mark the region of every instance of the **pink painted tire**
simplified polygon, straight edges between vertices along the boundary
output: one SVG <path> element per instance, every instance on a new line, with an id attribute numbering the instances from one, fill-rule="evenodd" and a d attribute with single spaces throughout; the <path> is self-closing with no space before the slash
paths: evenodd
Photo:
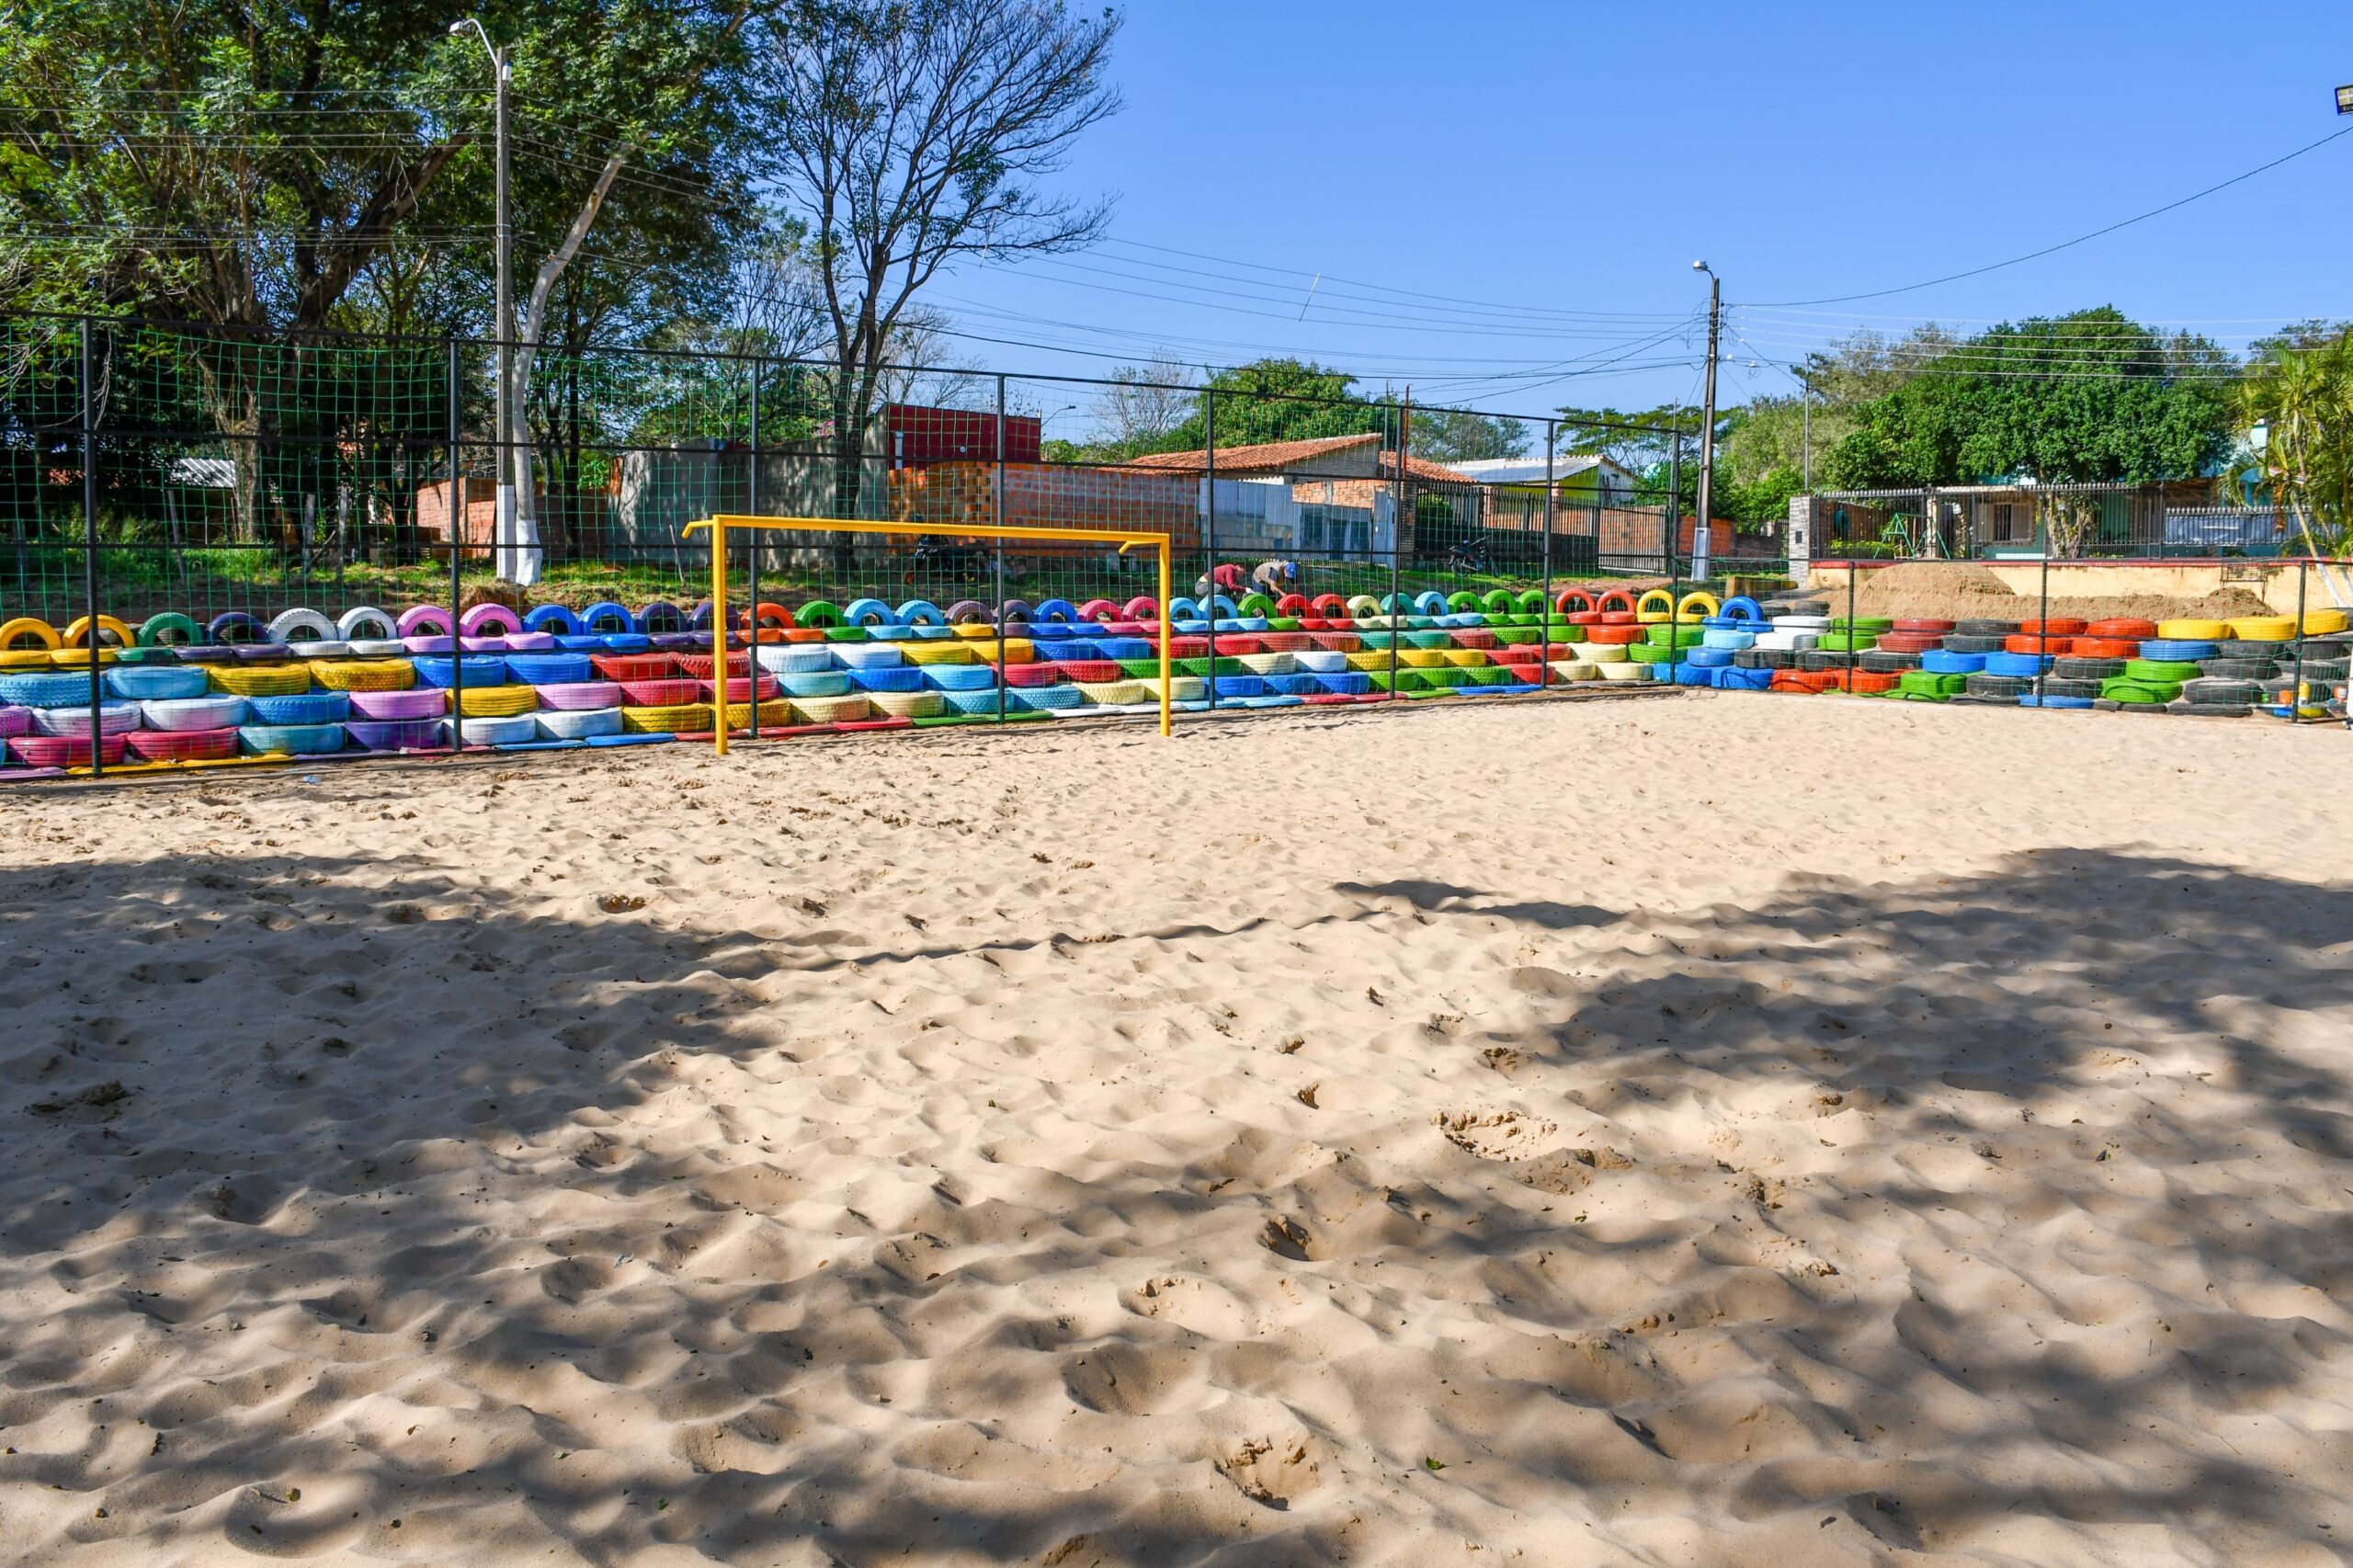
<path id="1" fill-rule="evenodd" d="M 433 636 L 446 639 L 453 634 L 449 615 L 446 608 L 419 604 L 403 612 L 396 622 L 397 632 L 404 640 L 415 636 Z"/>
<path id="2" fill-rule="evenodd" d="M 1108 599 L 1096 598 L 1086 601 L 1079 607 L 1078 613 L 1080 620 L 1099 624 L 1114 620 L 1120 618 L 1120 608 Z"/>
<path id="3" fill-rule="evenodd" d="M 369 721 L 395 722 L 438 718 L 447 711 L 447 690 L 438 687 L 415 687 L 403 690 L 384 691 L 354 691 L 350 693 L 353 711 Z"/>
<path id="4" fill-rule="evenodd" d="M 589 710 L 618 707 L 621 700 L 620 685 L 609 681 L 590 681 L 545 685 L 537 687 L 541 708 L 561 710 Z"/>
<path id="5" fill-rule="evenodd" d="M 1154 597 L 1140 596 L 1130 600 L 1123 608 L 1124 618 L 1131 621 L 1157 623 L 1159 616 L 1159 605 Z"/>
<path id="6" fill-rule="evenodd" d="M 507 635 L 522 631 L 524 628 L 520 618 L 506 606 L 494 603 L 483 603 L 463 611 L 459 629 L 461 636 Z"/>

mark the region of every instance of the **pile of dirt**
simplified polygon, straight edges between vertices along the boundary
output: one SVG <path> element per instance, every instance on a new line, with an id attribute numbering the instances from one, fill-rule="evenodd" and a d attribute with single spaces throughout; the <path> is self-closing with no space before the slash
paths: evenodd
<path id="1" fill-rule="evenodd" d="M 2046 613 L 2039 595 L 2015 593 L 1989 569 L 1974 562 L 1905 562 L 1861 574 L 1853 595 L 1855 614 L 1893 618 L 2026 619 Z M 2050 618 L 2220 619 L 2273 613 L 2262 598 L 2248 590 L 2231 588 L 2194 597 L 2145 594 L 2050 597 L 2047 613 Z M 1834 614 L 1847 614 L 1846 596 L 1842 592 L 1828 594 Z"/>

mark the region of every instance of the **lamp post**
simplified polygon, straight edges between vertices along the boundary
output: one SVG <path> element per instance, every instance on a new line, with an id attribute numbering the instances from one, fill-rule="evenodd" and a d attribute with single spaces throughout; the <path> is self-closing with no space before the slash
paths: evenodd
<path id="1" fill-rule="evenodd" d="M 2336 87 L 2335 95 L 2337 113 L 2341 115 L 2353 114 L 2353 85 Z"/>
<path id="2" fill-rule="evenodd" d="M 1694 577 L 1705 575 L 1711 520 L 1713 451 L 1717 366 L 1721 316 L 1721 281 L 1703 259 L 1693 262 L 1694 270 L 1707 274 L 1711 280 L 1707 358 L 1704 375 L 1703 410 L 1694 546 Z"/>
<path id="3" fill-rule="evenodd" d="M 514 536 L 515 494 L 512 481 L 511 417 L 513 396 L 510 371 L 515 334 L 512 312 L 511 263 L 512 239 L 508 142 L 510 68 L 506 51 L 493 45 L 478 18 L 470 17 L 449 24 L 449 35 L 459 38 L 471 28 L 487 52 L 494 66 L 495 85 L 494 228 L 495 322 L 494 472 L 496 476 L 494 517 L 495 569 L 500 577 L 512 575 L 507 548 Z M 456 519 L 463 514 L 452 509 L 452 554 L 459 545 Z"/>

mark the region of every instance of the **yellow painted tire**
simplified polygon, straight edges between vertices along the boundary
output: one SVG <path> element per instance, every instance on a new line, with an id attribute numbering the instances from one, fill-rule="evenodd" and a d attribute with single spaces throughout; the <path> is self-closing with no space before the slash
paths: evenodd
<path id="1" fill-rule="evenodd" d="M 94 650 L 75 646 L 46 651 L 44 655 L 51 665 L 56 667 L 86 669 L 91 662 Z M 119 650 L 102 644 L 95 651 L 97 662 L 102 665 L 119 663 Z"/>
<path id="2" fill-rule="evenodd" d="M 1398 667 L 1422 669 L 1445 667 L 1448 663 L 1445 651 L 1427 649 L 1405 648 L 1395 651 Z"/>
<path id="3" fill-rule="evenodd" d="M 801 723 L 823 724 L 862 721 L 870 716 L 869 698 L 864 693 L 828 698 L 798 698 L 790 699 L 790 708 Z"/>
<path id="4" fill-rule="evenodd" d="M 406 659 L 313 661 L 310 667 L 319 687 L 330 690 L 385 691 L 412 689 L 417 682 L 415 665 Z"/>
<path id="5" fill-rule="evenodd" d="M 1643 680 L 1644 666 L 1630 662 L 1612 662 L 1599 664 L 1595 666 L 1603 681 L 1620 681 L 1631 682 Z"/>
<path id="6" fill-rule="evenodd" d="M 1122 706 L 1157 699 L 1156 683 L 1151 687 L 1141 681 L 1120 680 L 1109 682 L 1074 682 L 1089 706 Z"/>
<path id="7" fill-rule="evenodd" d="M 1721 604 L 1715 597 L 1704 591 L 1693 591 L 1684 596 L 1677 608 L 1679 619 L 1693 619 L 1696 616 L 1716 616 L 1721 614 Z"/>
<path id="8" fill-rule="evenodd" d="M 1377 652 L 1350 652 L 1345 655 L 1348 670 L 1367 673 L 1386 671 L 1390 666 L 1391 657 L 1387 649 Z"/>
<path id="9" fill-rule="evenodd" d="M 2296 621 L 2293 616 L 2234 618 L 2227 622 L 2232 636 L 2236 640 L 2249 642 L 2282 642 L 2293 639 L 2296 634 Z"/>
<path id="10" fill-rule="evenodd" d="M 244 697 L 292 696 L 311 690 L 312 671 L 306 663 L 274 665 L 206 665 L 213 690 Z"/>
<path id="11" fill-rule="evenodd" d="M 2325 636 L 2353 630 L 2353 615 L 2341 608 L 2327 608 L 2307 610 L 2302 619 L 2302 634 L 2309 636 Z"/>
<path id="12" fill-rule="evenodd" d="M 30 669 L 47 670 L 52 667 L 52 651 L 45 648 L 0 650 L 0 670 Z"/>
<path id="13" fill-rule="evenodd" d="M 938 690 L 920 690 L 913 692 L 871 692 L 865 694 L 868 701 L 882 714 L 892 717 L 921 718 L 940 716 L 945 700 Z"/>
<path id="14" fill-rule="evenodd" d="M 1000 643 L 985 643 L 979 646 L 978 653 L 982 661 L 996 664 L 1026 664 L 1037 662 L 1034 642 L 1024 638 L 1006 638 Z"/>
<path id="15" fill-rule="evenodd" d="M 2158 639 L 2173 641 L 2217 642 L 2228 639 L 2233 634 L 2230 624 L 2222 620 L 2187 619 L 2158 622 Z"/>
<path id="16" fill-rule="evenodd" d="M 698 704 L 655 707 L 625 707 L 620 710 L 623 728 L 626 733 L 696 733 L 709 731 L 712 726 L 712 710 L 709 704 Z"/>
<path id="17" fill-rule="evenodd" d="M 1674 617 L 1676 600 L 1666 589 L 1654 589 L 1646 592 L 1635 602 L 1635 612 L 1638 622 L 1646 624 L 1668 621 Z"/>
<path id="18" fill-rule="evenodd" d="M 1487 666 L 1492 661 L 1486 653 L 1478 649 L 1449 648 L 1438 650 L 1447 665 L 1460 668 L 1475 668 Z"/>
<path id="19" fill-rule="evenodd" d="M 101 646 L 127 647 L 136 645 L 135 632 L 121 620 L 109 615 L 100 614 L 97 619 Z M 90 617 L 85 616 L 74 619 L 63 631 L 62 640 L 64 646 L 76 647 L 83 645 L 88 631 Z M 113 642 L 110 645 L 103 641 L 111 635 Z"/>
<path id="20" fill-rule="evenodd" d="M 789 702 L 782 699 L 771 699 L 758 705 L 757 727 L 763 729 L 790 727 L 794 722 Z M 754 728 L 753 707 L 749 702 L 728 704 L 728 723 L 731 730 L 746 731 Z"/>
<path id="21" fill-rule="evenodd" d="M 900 643 L 906 663 L 916 665 L 967 665 L 974 662 L 975 655 L 972 647 L 963 641 L 921 641 Z"/>
<path id="22" fill-rule="evenodd" d="M 0 623 L 0 648 L 12 651 L 38 644 L 40 649 L 54 650 L 62 644 L 57 631 L 46 622 L 36 618 L 25 617 Z M 24 641 L 28 638 L 34 641 L 28 644 Z"/>
<path id="23" fill-rule="evenodd" d="M 457 711 L 464 718 L 491 718 L 515 717 L 533 711 L 540 706 L 536 687 L 522 683 L 478 687 L 469 687 L 452 693 L 457 701 Z"/>

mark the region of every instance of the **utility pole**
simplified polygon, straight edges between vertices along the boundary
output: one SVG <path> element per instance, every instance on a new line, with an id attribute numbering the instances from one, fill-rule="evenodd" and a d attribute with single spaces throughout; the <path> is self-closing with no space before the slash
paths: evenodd
<path id="1" fill-rule="evenodd" d="M 1695 527 L 1695 559 L 1704 560 L 1708 551 L 1703 541 L 1711 521 L 1713 451 L 1717 366 L 1721 316 L 1721 282 L 1703 259 L 1693 263 L 1694 269 L 1707 274 L 1711 280 L 1707 358 L 1704 374 L 1703 409 Z"/>
<path id="2" fill-rule="evenodd" d="M 514 564 L 509 559 L 516 510 L 511 437 L 516 425 L 511 371 L 515 331 L 511 276 L 512 230 L 509 168 L 509 94 L 511 72 L 506 49 L 492 44 L 479 19 L 470 17 L 449 25 L 450 36 L 460 36 L 471 28 L 491 57 L 495 79 L 494 139 L 495 395 L 494 411 L 495 493 L 494 571 L 502 577 L 511 577 Z M 460 514 L 453 512 L 452 549 L 458 544 L 455 520 Z"/>

